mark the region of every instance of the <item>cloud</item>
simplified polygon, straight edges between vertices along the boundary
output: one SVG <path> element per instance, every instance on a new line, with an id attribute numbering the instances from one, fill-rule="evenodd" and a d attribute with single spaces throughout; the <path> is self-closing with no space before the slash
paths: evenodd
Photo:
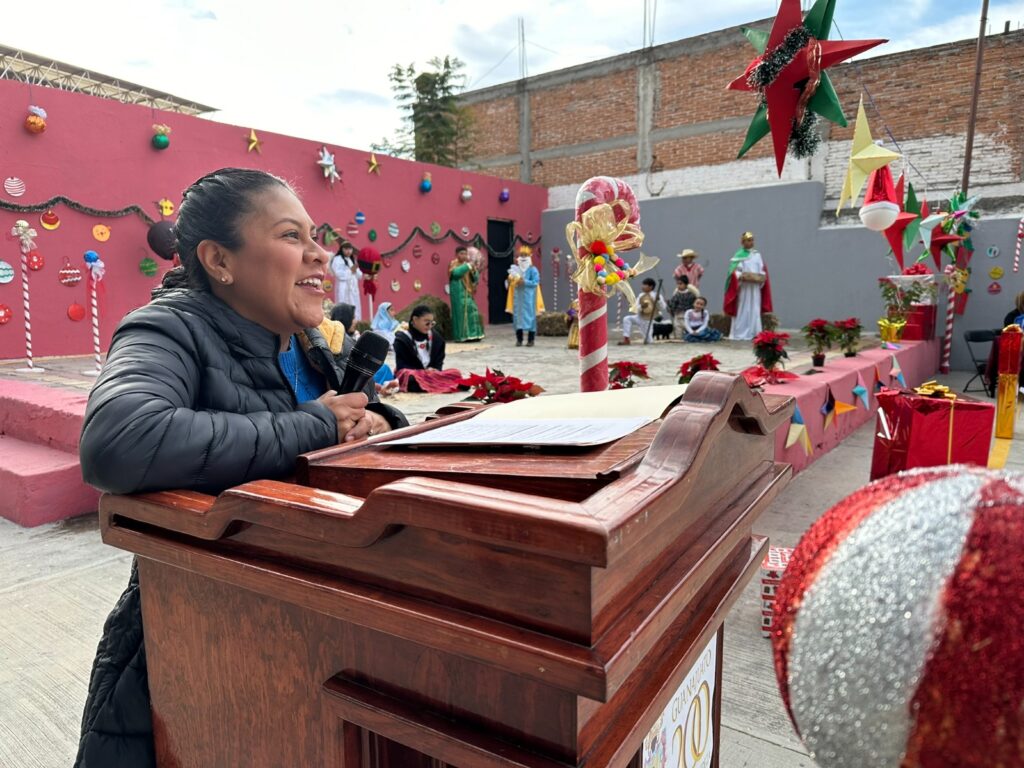
<path id="1" fill-rule="evenodd" d="M 341 88 L 330 92 L 321 93 L 311 98 L 311 102 L 317 104 L 325 102 L 334 102 L 347 107 L 378 107 L 390 105 L 392 101 L 391 97 L 377 93 L 354 89 Z"/>

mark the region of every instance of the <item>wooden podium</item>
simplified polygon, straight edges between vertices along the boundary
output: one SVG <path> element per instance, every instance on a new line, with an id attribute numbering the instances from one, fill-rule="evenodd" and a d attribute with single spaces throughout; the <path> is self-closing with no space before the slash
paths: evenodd
<path id="1" fill-rule="evenodd" d="M 303 456 L 296 483 L 260 480 L 214 497 L 188 492 L 103 497 L 99 508 L 104 542 L 137 553 L 158 760 L 166 768 L 329 766 L 548 768 L 640 766 L 642 743 L 702 653 L 715 660 L 701 694 L 682 702 L 687 724 L 668 738 L 686 739 L 686 765 L 718 765 L 722 620 L 763 556 L 766 540 L 751 533 L 754 519 L 788 481 L 790 467 L 773 462 L 774 431 L 792 415 L 791 399 L 753 395 L 739 377 L 702 372 L 664 419 L 609 445 L 586 449 L 477 451 L 388 447 L 388 436 Z M 409 428 L 420 431 L 476 415 L 469 410 Z"/>

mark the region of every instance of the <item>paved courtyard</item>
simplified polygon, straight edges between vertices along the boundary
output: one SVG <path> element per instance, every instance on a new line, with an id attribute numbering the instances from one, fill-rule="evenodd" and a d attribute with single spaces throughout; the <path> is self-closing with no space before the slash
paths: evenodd
<path id="1" fill-rule="evenodd" d="M 127 581 L 130 555 L 100 543 L 95 514 L 27 530 L 0 519 L 0 765 L 4 768 L 67 768 L 73 759 L 91 662 L 105 616 Z M 723 768 L 793 768 L 813 765 L 795 736 L 777 694 L 767 641 L 760 637 L 758 585 L 750 585 L 727 619 L 725 635 L 721 764 Z M 869 423 L 797 477 L 754 527 L 780 545 L 793 546 L 810 523 L 831 505 L 868 481 L 873 429 Z M 565 338 L 539 338 L 537 346 L 516 348 L 509 327 L 491 328 L 485 341 L 471 345 L 450 345 L 447 365 L 480 373 L 488 366 L 536 382 L 552 393 L 573 392 L 577 387 L 577 353 L 564 349 Z M 740 370 L 753 362 L 748 342 L 701 345 L 661 342 L 653 344 L 611 348 L 611 360 L 627 359 L 649 364 L 653 384 L 674 383 L 679 364 L 696 354 L 711 350 L 727 369 Z M 85 367 L 82 357 L 39 361 L 49 369 L 35 379 L 54 386 L 88 391 L 90 379 L 79 372 Z M 416 420 L 462 395 L 399 395 L 390 400 Z M 795 344 L 790 369 L 806 370 L 810 357 Z M 21 376 L 12 372 L 22 361 L 0 362 L 0 378 Z M 1024 469 L 1024 455 L 1015 446 L 1007 466 Z M 955 373 L 948 382 L 955 387 L 966 377 Z"/>

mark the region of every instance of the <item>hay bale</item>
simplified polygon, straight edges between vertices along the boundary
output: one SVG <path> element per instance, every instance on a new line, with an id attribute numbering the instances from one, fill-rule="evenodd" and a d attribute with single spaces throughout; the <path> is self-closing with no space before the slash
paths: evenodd
<path id="1" fill-rule="evenodd" d="M 396 313 L 396 318 L 402 322 L 409 322 L 412 309 L 421 304 L 428 306 L 433 314 L 436 324 L 435 328 L 439 334 L 447 340 L 452 339 L 451 312 L 450 307 L 447 301 L 429 294 L 425 294 Z"/>
<path id="2" fill-rule="evenodd" d="M 779 318 L 773 313 L 762 313 L 761 317 L 763 330 L 768 331 L 776 331 L 779 327 Z"/>
<path id="3" fill-rule="evenodd" d="M 715 313 L 711 315 L 709 322 L 709 327 L 719 331 L 723 337 L 727 337 L 731 329 L 731 317 L 725 314 L 719 313 Z"/>
<path id="4" fill-rule="evenodd" d="M 542 312 L 537 319 L 537 333 L 540 336 L 565 337 L 568 335 L 568 316 L 562 312 Z"/>

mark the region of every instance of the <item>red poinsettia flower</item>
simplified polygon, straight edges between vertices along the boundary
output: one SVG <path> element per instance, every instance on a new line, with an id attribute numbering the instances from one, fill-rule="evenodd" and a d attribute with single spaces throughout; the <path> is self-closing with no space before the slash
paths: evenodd
<path id="1" fill-rule="evenodd" d="M 646 364 L 627 361 L 609 362 L 609 389 L 631 388 L 636 385 L 638 379 L 650 379 Z"/>
<path id="2" fill-rule="evenodd" d="M 690 360 L 685 362 L 680 366 L 678 383 L 683 384 L 689 383 L 697 372 L 704 370 L 709 371 L 715 371 L 719 370 L 720 362 L 709 353 L 696 356 Z"/>
<path id="3" fill-rule="evenodd" d="M 918 262 L 911 266 L 906 268 L 902 272 L 903 275 L 926 275 L 931 274 L 931 270 L 922 262 Z"/>
<path id="4" fill-rule="evenodd" d="M 507 376 L 497 369 L 493 370 L 487 368 L 483 376 L 472 373 L 461 380 L 460 384 L 472 388 L 470 399 L 479 400 L 486 403 L 503 403 L 535 396 L 544 391 L 540 386 L 530 382 L 525 382 L 515 377 Z"/>

